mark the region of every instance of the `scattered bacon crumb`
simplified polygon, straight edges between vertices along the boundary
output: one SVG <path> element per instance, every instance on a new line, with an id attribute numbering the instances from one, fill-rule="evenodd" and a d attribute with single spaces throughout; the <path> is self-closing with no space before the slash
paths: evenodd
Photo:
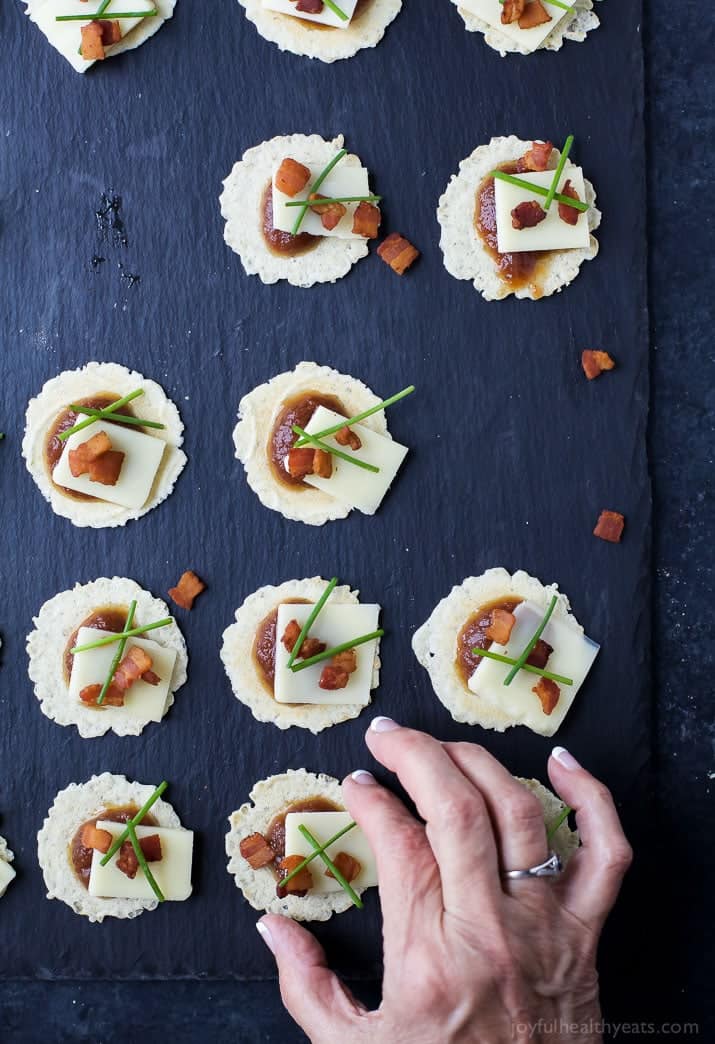
<path id="1" fill-rule="evenodd" d="M 186 570 L 181 576 L 176 586 L 169 589 L 168 593 L 170 598 L 179 606 L 187 610 L 191 610 L 195 599 L 198 595 L 206 589 L 206 585 L 196 573 L 190 570 Z"/>
<path id="2" fill-rule="evenodd" d="M 523 171 L 544 171 L 547 169 L 549 160 L 553 149 L 553 144 L 549 141 L 544 142 L 534 141 L 529 150 L 525 153 L 520 162 L 520 169 Z"/>
<path id="3" fill-rule="evenodd" d="M 305 13 L 318 14 L 322 12 L 324 5 L 322 0 L 297 0 L 296 10 Z"/>
<path id="4" fill-rule="evenodd" d="M 95 21 L 81 27 L 81 54 L 84 59 L 89 61 L 96 60 L 104 60 L 105 56 L 105 51 L 103 41 L 103 32 L 100 23 Z"/>
<path id="5" fill-rule="evenodd" d="M 350 427 L 345 426 L 335 433 L 335 441 L 342 446 L 349 446 L 354 452 L 362 447 L 362 443 L 358 435 Z"/>
<path id="6" fill-rule="evenodd" d="M 357 669 L 357 654 L 355 649 L 350 649 L 334 655 L 331 660 L 331 664 L 336 667 L 347 672 L 349 674 L 354 673 Z"/>
<path id="7" fill-rule="evenodd" d="M 329 691 L 334 691 L 342 689 L 347 686 L 349 679 L 349 673 L 341 668 L 328 664 L 323 669 L 319 681 L 319 687 L 324 690 Z"/>
<path id="8" fill-rule="evenodd" d="M 518 21 L 523 13 L 525 6 L 525 0 L 505 0 L 502 8 L 501 17 L 501 23 L 506 25 Z"/>
<path id="9" fill-rule="evenodd" d="M 280 886 L 286 893 L 304 895 L 313 886 L 312 873 L 307 865 L 290 881 L 284 886 L 279 882 Z M 278 870 L 281 879 L 286 877 L 304 860 L 303 856 L 291 855 L 293 856 L 287 856 L 281 860 Z"/>
<path id="10" fill-rule="evenodd" d="M 491 612 L 491 621 L 485 632 L 486 637 L 495 642 L 502 645 L 506 645 L 509 639 L 516 621 L 514 614 L 504 609 L 496 608 Z"/>
<path id="11" fill-rule="evenodd" d="M 524 29 L 528 29 L 550 22 L 552 18 L 543 6 L 540 0 L 532 0 L 526 6 L 523 13 L 518 19 L 519 28 Z"/>
<path id="12" fill-rule="evenodd" d="M 144 837 L 139 840 L 140 847 L 147 862 L 151 863 L 162 861 L 163 857 L 161 841 L 160 835 L 156 834 L 152 834 Z"/>
<path id="13" fill-rule="evenodd" d="M 82 845 L 86 848 L 95 849 L 105 854 L 110 848 L 113 839 L 111 833 L 103 829 L 98 828 L 93 824 L 87 823 L 82 830 L 81 841 Z"/>
<path id="14" fill-rule="evenodd" d="M 313 474 L 315 450 L 309 447 L 301 448 L 294 447 L 290 449 L 286 459 L 288 472 L 292 478 L 302 479 L 307 475 Z"/>
<path id="15" fill-rule="evenodd" d="M 541 703 L 543 711 L 545 715 L 550 715 L 553 711 L 557 704 L 560 696 L 560 691 L 559 687 L 553 680 L 541 677 L 532 690 L 538 697 Z"/>
<path id="16" fill-rule="evenodd" d="M 155 686 L 159 685 L 161 678 L 151 670 L 142 673 L 141 680 L 150 685 Z"/>
<path id="17" fill-rule="evenodd" d="M 597 350 L 591 350 L 587 349 L 582 352 L 581 359 L 582 367 L 587 378 L 592 380 L 600 376 L 603 371 L 612 370 L 615 366 L 615 362 L 608 352 Z"/>
<path id="18" fill-rule="evenodd" d="M 108 688 L 101 706 L 108 706 L 123 707 L 125 701 L 124 692 L 119 690 L 112 682 Z M 89 705 L 100 706 L 97 702 L 102 688 L 102 684 L 92 684 L 82 689 L 79 695 L 82 702 Z"/>
<path id="19" fill-rule="evenodd" d="M 115 866 L 128 877 L 133 880 L 136 876 L 139 866 L 139 862 L 131 841 L 127 840 L 120 846 L 119 855 Z M 147 862 L 156 862 L 162 860 L 161 843 L 159 835 L 150 835 L 139 840 L 139 845 Z"/>
<path id="20" fill-rule="evenodd" d="M 68 460 L 71 473 L 75 478 L 88 473 L 90 481 L 94 481 L 107 485 L 115 485 L 118 479 L 124 459 L 124 453 L 111 450 L 111 441 L 107 433 L 102 431 L 93 436 L 86 442 L 79 445 L 74 449 L 68 451 Z"/>
<path id="21" fill-rule="evenodd" d="M 327 230 L 331 230 L 335 228 L 347 211 L 346 207 L 339 203 L 332 203 L 321 206 L 314 206 L 310 209 L 320 215 L 322 225 Z M 308 198 L 311 200 L 326 199 L 328 197 L 315 193 L 311 193 Z M 322 9 L 322 0 L 318 0 Z"/>
<path id="22" fill-rule="evenodd" d="M 394 232 L 388 235 L 378 248 L 377 253 L 380 258 L 391 267 L 394 272 L 401 276 L 419 257 L 420 253 L 408 240 L 398 233 Z"/>
<path id="23" fill-rule="evenodd" d="M 309 637 L 304 639 L 300 649 L 300 659 L 306 659 L 324 652 L 327 647 L 326 643 L 322 642 L 315 638 Z"/>
<path id="24" fill-rule="evenodd" d="M 275 175 L 275 185 L 277 189 L 286 195 L 293 197 L 304 188 L 311 176 L 310 168 L 287 156 L 281 163 Z"/>
<path id="25" fill-rule="evenodd" d="M 259 869 L 272 863 L 275 858 L 275 854 L 265 838 L 261 833 L 256 832 L 241 840 L 239 847 L 241 856 L 248 862 L 253 869 Z"/>
<path id="26" fill-rule="evenodd" d="M 593 532 L 596 537 L 609 542 L 620 543 L 625 523 L 625 519 L 623 515 L 617 512 L 607 510 L 603 510 L 600 515 L 596 526 Z"/>
<path id="27" fill-rule="evenodd" d="M 581 211 L 564 203 L 559 202 L 558 207 L 558 213 L 561 220 L 574 227 L 577 224 Z M 577 201 L 581 201 L 578 193 L 569 180 L 567 180 L 562 189 L 561 194 Z"/>
<path id="28" fill-rule="evenodd" d="M 111 46 L 113 44 L 119 42 L 122 38 L 121 28 L 119 20 L 111 20 L 103 19 L 98 22 L 102 29 L 102 41 L 105 47 Z"/>
<path id="29" fill-rule="evenodd" d="M 125 456 L 124 452 L 109 450 L 96 459 L 89 462 L 88 472 L 90 481 L 112 486 L 117 484 Z"/>
<path id="30" fill-rule="evenodd" d="M 281 639 L 282 643 L 288 652 L 291 654 L 300 635 L 301 628 L 296 619 L 292 619 L 288 624 Z"/>
<path id="31" fill-rule="evenodd" d="M 381 220 L 381 213 L 379 208 L 368 202 L 361 201 L 353 214 L 353 225 L 352 230 L 354 234 L 370 239 L 376 238 L 378 234 L 378 230 Z"/>
<path id="32" fill-rule="evenodd" d="M 77 477 L 87 471 L 89 463 L 111 449 L 112 445 L 109 435 L 105 431 L 101 431 L 69 452 L 70 469 L 73 476 Z M 85 465 L 82 470 L 75 471 L 72 463 Z"/>
<path id="33" fill-rule="evenodd" d="M 330 478 L 333 470 L 332 455 L 324 450 L 317 448 L 314 453 L 313 468 L 313 474 L 323 478 Z"/>
<path id="34" fill-rule="evenodd" d="M 360 874 L 362 867 L 361 863 L 349 854 L 344 852 L 339 852 L 332 861 L 336 868 L 349 883 L 353 881 Z M 332 878 L 335 876 L 329 868 L 325 872 L 325 876 Z"/>
<path id="35" fill-rule="evenodd" d="M 526 663 L 530 665 L 541 669 L 545 668 L 549 658 L 553 651 L 553 647 L 543 639 L 539 639 L 527 658 Z"/>
<path id="36" fill-rule="evenodd" d="M 138 646 L 131 646 L 116 669 L 112 683 L 120 692 L 125 692 L 147 671 L 152 668 L 152 659 L 146 651 Z"/>
<path id="37" fill-rule="evenodd" d="M 513 228 L 519 230 L 526 228 L 534 227 L 546 218 L 546 213 L 537 201 L 534 200 L 530 201 L 525 201 L 519 204 L 511 211 L 512 223 Z"/>

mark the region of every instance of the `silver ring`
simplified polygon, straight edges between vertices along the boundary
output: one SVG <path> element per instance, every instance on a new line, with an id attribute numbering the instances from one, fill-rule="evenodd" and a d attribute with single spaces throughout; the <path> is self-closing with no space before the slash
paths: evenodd
<path id="1" fill-rule="evenodd" d="M 559 856 L 556 852 L 552 851 L 549 857 L 546 861 L 539 865 L 528 869 L 504 871 L 501 877 L 511 880 L 515 880 L 531 878 L 550 877 L 556 876 L 561 873 L 563 869 L 563 865 Z"/>

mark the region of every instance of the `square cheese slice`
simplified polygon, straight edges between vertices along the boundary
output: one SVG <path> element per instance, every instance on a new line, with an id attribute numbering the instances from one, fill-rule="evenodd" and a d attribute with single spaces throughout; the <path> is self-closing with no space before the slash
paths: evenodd
<path id="1" fill-rule="evenodd" d="M 132 644 L 144 649 L 152 659 L 152 670 L 160 679 L 159 685 L 151 685 L 140 678 L 126 691 L 124 707 L 99 707 L 96 713 L 110 713 L 118 716 L 125 714 L 160 723 L 163 717 L 176 658 L 176 650 L 163 646 L 152 640 L 136 637 L 127 640 L 125 656 Z M 80 692 L 89 685 L 102 684 L 106 678 L 117 649 L 116 642 L 108 645 L 83 652 L 74 655 L 69 687 L 70 701 L 81 703 Z M 76 644 L 83 645 L 107 637 L 107 631 L 82 626 L 78 632 Z"/>
<path id="2" fill-rule="evenodd" d="M 356 647 L 357 670 L 351 674 L 347 686 L 338 690 L 324 690 L 319 687 L 319 680 L 323 669 L 329 661 L 323 661 L 300 671 L 294 672 L 286 666 L 290 655 L 281 640 L 289 622 L 296 619 L 302 628 L 313 607 L 311 604 L 285 604 L 278 607 L 274 687 L 274 697 L 278 703 L 331 705 L 348 703 L 364 706 L 369 704 L 378 639 Z M 318 639 L 330 648 L 378 629 L 380 606 L 376 604 L 331 605 L 328 600 L 311 629 L 310 636 Z"/>
<path id="3" fill-rule="evenodd" d="M 95 13 L 100 5 L 99 1 L 88 3 L 77 0 L 44 0 L 43 4 L 36 1 L 33 6 L 32 19 L 39 27 L 51 45 L 65 57 L 76 71 L 83 73 L 96 63 L 84 59 L 79 52 L 81 44 L 81 27 L 89 22 L 89 16 Z M 107 20 L 112 20 L 112 12 L 135 12 L 150 11 L 154 9 L 153 0 L 112 0 L 103 16 Z M 144 19 L 119 19 L 123 38 Z M 86 20 L 80 21 L 58 22 L 55 17 L 59 15 L 81 15 Z M 105 47 L 105 56 L 110 56 L 116 49 L 117 44 Z"/>
<path id="4" fill-rule="evenodd" d="M 2 897 L 9 885 L 16 876 L 16 873 L 11 864 L 0 858 L 0 897 Z"/>
<path id="5" fill-rule="evenodd" d="M 570 16 L 570 12 L 546 0 L 542 0 L 543 6 L 551 17 L 551 21 L 529 29 L 521 29 L 517 23 L 502 24 L 501 19 L 503 4 L 496 0 L 459 0 L 459 7 L 481 19 L 510 39 L 532 52 L 539 47 L 563 18 Z M 562 0 L 571 8 L 575 6 L 576 0 Z"/>
<path id="6" fill-rule="evenodd" d="M 333 436 L 326 437 L 323 442 L 353 457 L 379 467 L 379 473 L 371 472 L 353 465 L 334 456 L 332 460 L 333 470 L 330 478 L 311 475 L 305 477 L 304 482 L 325 492 L 350 508 L 355 508 L 368 515 L 374 514 L 388 491 L 408 451 L 406 447 L 359 424 L 351 426 L 362 442 L 361 448 L 356 451 L 338 444 Z M 320 405 L 305 428 L 310 435 L 329 428 L 341 420 L 340 415 Z"/>
<path id="7" fill-rule="evenodd" d="M 64 452 L 55 467 L 52 476 L 55 483 L 71 490 L 89 495 L 101 500 L 128 508 L 141 508 L 148 501 L 165 449 L 165 442 L 160 438 L 149 436 L 126 425 L 97 421 L 66 439 Z M 113 486 L 91 481 L 87 474 L 75 478 L 69 468 L 69 451 L 85 443 L 93 436 L 103 431 L 111 438 L 112 448 L 125 454 L 118 480 Z"/>
<path id="8" fill-rule="evenodd" d="M 321 845 L 353 821 L 349 813 L 338 811 L 321 812 L 298 812 L 288 813 L 285 818 L 285 855 L 308 856 L 315 849 L 299 830 L 299 825 L 304 825 Z M 351 883 L 354 888 L 362 889 L 378 885 L 377 869 L 374 855 L 362 830 L 356 825 L 326 850 L 327 857 L 334 859 L 341 851 L 360 861 L 361 871 Z M 336 879 L 326 876 L 327 867 L 320 857 L 316 857 L 309 865 L 313 880 L 313 886 L 308 894 L 325 894 L 344 890 Z"/>
<path id="9" fill-rule="evenodd" d="M 327 198 L 338 198 L 370 195 L 367 169 L 361 166 L 345 165 L 341 160 L 333 169 L 319 188 L 319 194 Z M 275 229 L 287 232 L 291 232 L 300 211 L 299 207 L 285 206 L 286 203 L 307 199 L 312 184 L 324 168 L 305 163 L 311 171 L 311 177 L 304 190 L 291 197 L 279 191 L 275 185 L 275 171 L 273 183 L 273 224 Z M 306 213 L 299 230 L 317 236 L 323 236 L 364 240 L 362 236 L 354 234 L 352 230 L 354 213 L 359 203 L 344 203 L 346 212 L 333 230 L 328 230 L 324 227 L 318 214 L 309 209 Z M 297 162 L 304 162 L 300 156 L 292 156 Z"/>
<path id="10" fill-rule="evenodd" d="M 313 14 L 296 10 L 296 0 L 262 0 L 263 9 L 269 10 L 297 18 L 304 21 L 314 22 L 335 28 L 345 29 L 349 26 L 357 4 L 357 0 L 335 0 L 336 4 L 348 18 L 343 20 L 325 4 L 321 12 Z"/>
<path id="11" fill-rule="evenodd" d="M 193 844 L 193 831 L 147 826 L 137 826 L 136 831 L 138 839 L 156 834 L 161 838 L 162 860 L 147 864 L 166 900 L 179 901 L 187 899 L 192 893 L 191 877 Z M 88 888 L 90 895 L 105 898 L 154 899 L 154 893 L 140 867 L 135 877 L 131 879 L 115 866 L 120 854 L 118 852 L 106 866 L 101 866 L 102 853 L 94 850 Z M 124 824 L 101 820 L 96 823 L 97 828 L 109 831 L 115 839 L 125 830 Z"/>
<path id="12" fill-rule="evenodd" d="M 544 714 L 539 698 L 532 690 L 539 680 L 539 675 L 520 670 L 508 687 L 503 684 L 510 667 L 496 661 L 483 658 L 469 680 L 469 688 L 481 698 L 496 706 L 518 723 L 525 725 L 541 735 L 552 736 L 559 728 L 592 666 L 600 647 L 577 628 L 561 619 L 551 617 L 541 637 L 554 648 L 545 669 L 572 679 L 574 684 L 569 686 L 559 683 L 560 695 L 557 705 L 549 716 Z M 514 611 L 516 622 L 506 647 L 493 642 L 490 650 L 515 658 L 519 656 L 535 632 L 544 616 L 544 608 L 527 601 L 519 604 Z"/>
<path id="13" fill-rule="evenodd" d="M 542 250 L 552 250 L 588 247 L 590 237 L 587 212 L 580 212 L 576 225 L 570 225 L 559 217 L 557 200 L 552 203 L 544 220 L 533 228 L 513 229 L 511 211 L 523 201 L 535 200 L 543 207 L 545 197 L 495 178 L 495 201 L 498 251 L 502 253 Z M 559 183 L 559 193 L 568 179 L 577 192 L 581 201 L 585 201 L 585 191 L 582 169 L 567 162 Z M 519 173 L 519 178 L 549 189 L 554 175 L 554 171 Z"/>

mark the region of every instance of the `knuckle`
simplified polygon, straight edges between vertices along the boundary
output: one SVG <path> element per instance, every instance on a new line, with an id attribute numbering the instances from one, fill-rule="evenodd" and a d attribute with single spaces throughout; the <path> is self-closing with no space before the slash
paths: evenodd
<path id="1" fill-rule="evenodd" d="M 531 828 L 536 824 L 541 832 L 543 828 L 543 809 L 537 798 L 524 788 L 523 794 L 515 792 L 503 797 L 503 808 L 506 818 L 510 821 L 510 825 L 517 828 Z"/>
<path id="2" fill-rule="evenodd" d="M 631 865 L 633 858 L 633 852 L 631 847 L 625 839 L 623 839 L 608 846 L 604 854 L 604 868 L 615 875 L 622 876 L 625 874 Z"/>
<path id="3" fill-rule="evenodd" d="M 599 803 L 613 805 L 613 798 L 611 792 L 607 786 L 599 780 L 594 784 L 593 791 L 593 796 Z"/>
<path id="4" fill-rule="evenodd" d="M 458 828 L 470 827 L 481 817 L 482 807 L 477 795 L 467 792 L 446 794 L 440 799 L 439 814 L 441 819 L 448 828 Z"/>

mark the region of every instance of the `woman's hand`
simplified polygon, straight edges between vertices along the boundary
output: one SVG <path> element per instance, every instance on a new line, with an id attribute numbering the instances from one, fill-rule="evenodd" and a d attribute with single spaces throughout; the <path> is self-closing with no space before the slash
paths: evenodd
<path id="1" fill-rule="evenodd" d="M 505 881 L 499 871 L 537 866 L 549 856 L 541 803 L 482 747 L 466 743 L 443 743 L 385 718 L 376 718 L 367 734 L 367 745 L 376 759 L 395 773 L 415 803 L 424 825 L 366 771 L 355 772 L 343 783 L 347 807 L 368 838 L 377 858 L 384 939 L 383 999 L 378 1011 L 367 1012 L 327 966 L 324 952 L 313 936 L 293 921 L 272 914 L 261 919 L 257 927 L 277 959 L 283 1003 L 315 1044 L 440 1044 L 578 1040 L 582 1044 L 600 1040 L 596 948 L 602 925 L 614 902 L 632 856 L 609 791 L 561 748 L 555 748 L 547 766 L 550 778 L 560 797 L 575 810 L 582 845 L 560 877 Z"/>

